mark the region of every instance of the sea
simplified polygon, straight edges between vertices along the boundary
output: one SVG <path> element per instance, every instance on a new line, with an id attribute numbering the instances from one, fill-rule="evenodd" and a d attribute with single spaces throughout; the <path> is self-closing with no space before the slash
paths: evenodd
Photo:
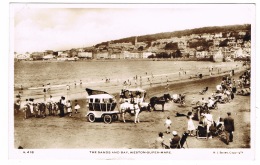
<path id="1" fill-rule="evenodd" d="M 157 85 L 166 85 L 177 80 L 186 79 L 197 76 L 200 74 L 206 75 L 223 73 L 224 72 L 228 72 L 233 69 L 237 69 L 242 66 L 242 62 L 220 62 L 218 63 L 206 61 L 177 61 L 145 60 L 97 60 L 93 61 L 26 61 L 14 62 L 13 76 L 10 76 L 12 80 L 10 86 L 13 86 L 14 97 L 21 95 L 23 99 L 28 98 L 32 98 L 40 100 L 46 100 L 47 95 L 51 95 L 58 98 L 62 95 L 66 94 L 68 98 L 74 96 L 81 97 L 86 95 L 85 88 L 89 88 L 110 92 L 121 91 L 118 89 L 129 88 L 148 88 Z M 43 92 L 44 88 L 48 91 L 45 93 Z"/>

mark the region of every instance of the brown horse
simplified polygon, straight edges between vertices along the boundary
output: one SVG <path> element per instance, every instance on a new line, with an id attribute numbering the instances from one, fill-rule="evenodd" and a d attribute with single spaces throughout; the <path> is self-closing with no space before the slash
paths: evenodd
<path id="1" fill-rule="evenodd" d="M 164 112 L 164 107 L 165 103 L 166 103 L 171 100 L 173 99 L 171 98 L 170 94 L 164 94 L 164 95 L 160 97 L 156 97 L 156 96 L 151 98 L 150 101 L 150 107 L 154 110 L 156 110 L 155 107 L 156 104 L 161 104 L 162 106 L 162 112 Z"/>

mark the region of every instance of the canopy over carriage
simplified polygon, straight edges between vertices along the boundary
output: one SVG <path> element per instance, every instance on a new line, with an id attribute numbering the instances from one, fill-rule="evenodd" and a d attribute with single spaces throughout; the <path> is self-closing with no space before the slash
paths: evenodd
<path id="1" fill-rule="evenodd" d="M 145 101 L 146 95 L 146 91 L 144 89 L 138 88 L 132 88 L 130 89 L 122 89 L 120 93 L 120 102 L 128 102 L 131 103 L 129 102 L 139 103 L 137 102 L 141 103 Z M 138 98 L 138 102 L 137 100 Z"/>
<path id="2" fill-rule="evenodd" d="M 87 96 L 87 105 L 89 110 L 86 115 L 88 119 L 90 122 L 94 122 L 97 119 L 104 119 L 102 120 L 106 123 L 110 123 L 114 120 L 118 120 L 118 113 L 120 112 L 115 110 L 117 104 L 115 99 L 112 95 L 108 94 L 93 94 L 95 95 L 91 95 Z"/>

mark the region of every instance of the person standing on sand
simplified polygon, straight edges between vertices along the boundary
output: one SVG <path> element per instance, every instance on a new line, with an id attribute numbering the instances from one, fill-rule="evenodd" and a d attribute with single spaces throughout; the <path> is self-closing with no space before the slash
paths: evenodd
<path id="1" fill-rule="evenodd" d="M 213 120 L 214 122 L 212 114 L 208 113 L 210 112 L 208 110 L 204 116 L 205 116 L 205 121 L 207 125 L 207 132 L 210 140 L 212 137 L 212 135 L 210 133 L 210 128 L 212 124 L 213 126 Z"/>
<path id="2" fill-rule="evenodd" d="M 188 117 L 188 125 L 187 123 L 188 127 L 187 128 L 189 136 L 194 136 L 193 133 L 194 129 L 195 131 L 195 126 L 192 120 L 193 117 L 192 112 L 188 112 L 187 119 Z"/>
<path id="3" fill-rule="evenodd" d="M 227 116 L 224 120 L 224 126 L 226 134 L 227 141 L 227 145 L 229 145 L 229 142 L 233 142 L 233 133 L 235 129 L 234 124 L 234 119 L 231 117 L 231 113 L 229 112 L 227 112 L 228 118 Z"/>
<path id="4" fill-rule="evenodd" d="M 44 85 L 43 86 L 43 91 L 45 95 L 46 93 L 46 89 Z"/>
<path id="5" fill-rule="evenodd" d="M 170 91 L 169 90 L 169 84 L 167 83 L 165 87 L 166 92 Z"/>
<path id="6" fill-rule="evenodd" d="M 19 111 L 21 106 L 21 102 L 20 99 L 17 99 L 14 105 L 14 108 L 16 115 Z"/>
<path id="7" fill-rule="evenodd" d="M 49 115 L 52 115 L 53 114 L 53 110 L 52 112 L 53 108 L 52 106 L 54 102 L 51 94 L 47 102 L 48 105 Z"/>
<path id="8" fill-rule="evenodd" d="M 172 121 L 171 121 L 169 116 L 168 116 L 164 124 L 166 127 L 166 133 L 169 134 L 170 132 Z"/>
<path id="9" fill-rule="evenodd" d="M 72 116 L 72 108 L 70 100 L 69 99 L 66 105 L 67 111 L 68 112 L 70 117 Z"/>
<path id="10" fill-rule="evenodd" d="M 65 97 L 61 96 L 60 103 L 60 108 L 59 106 L 60 112 L 60 117 L 64 117 L 64 107 L 66 103 Z"/>

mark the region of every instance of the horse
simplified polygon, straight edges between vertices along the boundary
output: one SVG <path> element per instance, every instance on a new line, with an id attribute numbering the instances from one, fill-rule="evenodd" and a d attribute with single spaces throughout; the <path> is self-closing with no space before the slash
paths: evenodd
<path id="1" fill-rule="evenodd" d="M 120 104 L 120 111 L 124 124 L 125 122 L 125 114 L 128 113 L 132 115 L 133 116 L 135 116 L 134 123 L 140 122 L 139 117 L 140 113 L 146 109 L 145 107 L 141 107 L 140 104 L 142 103 L 136 104 L 137 103 L 133 104 L 127 102 L 123 102 L 125 103 Z"/>
<path id="2" fill-rule="evenodd" d="M 164 95 L 160 97 L 156 97 L 156 96 L 151 98 L 150 101 L 150 107 L 154 110 L 156 110 L 155 107 L 156 104 L 161 104 L 162 106 L 162 112 L 164 112 L 164 104 L 170 100 L 172 100 L 171 96 L 169 95 L 171 94 L 164 94 Z"/>
<path id="3" fill-rule="evenodd" d="M 47 108 L 49 112 L 48 113 L 49 116 L 54 115 L 54 110 L 55 106 L 56 106 L 54 102 L 49 102 L 46 104 L 46 108 Z"/>
<path id="4" fill-rule="evenodd" d="M 39 110 L 40 103 L 33 103 L 33 113 L 35 117 L 35 118 L 41 115 L 39 115 L 40 111 L 40 108 Z"/>
<path id="5" fill-rule="evenodd" d="M 28 119 L 30 116 L 30 107 L 27 105 L 25 105 L 20 108 L 20 109 L 24 114 L 24 119 Z"/>
<path id="6" fill-rule="evenodd" d="M 59 106 L 59 102 L 55 102 L 54 101 L 53 105 L 52 109 L 53 107 L 52 111 L 54 116 L 58 116 Z"/>
<path id="7" fill-rule="evenodd" d="M 44 119 L 46 116 L 46 107 L 45 103 L 39 103 L 38 106 L 39 106 L 40 116 L 42 116 Z"/>

